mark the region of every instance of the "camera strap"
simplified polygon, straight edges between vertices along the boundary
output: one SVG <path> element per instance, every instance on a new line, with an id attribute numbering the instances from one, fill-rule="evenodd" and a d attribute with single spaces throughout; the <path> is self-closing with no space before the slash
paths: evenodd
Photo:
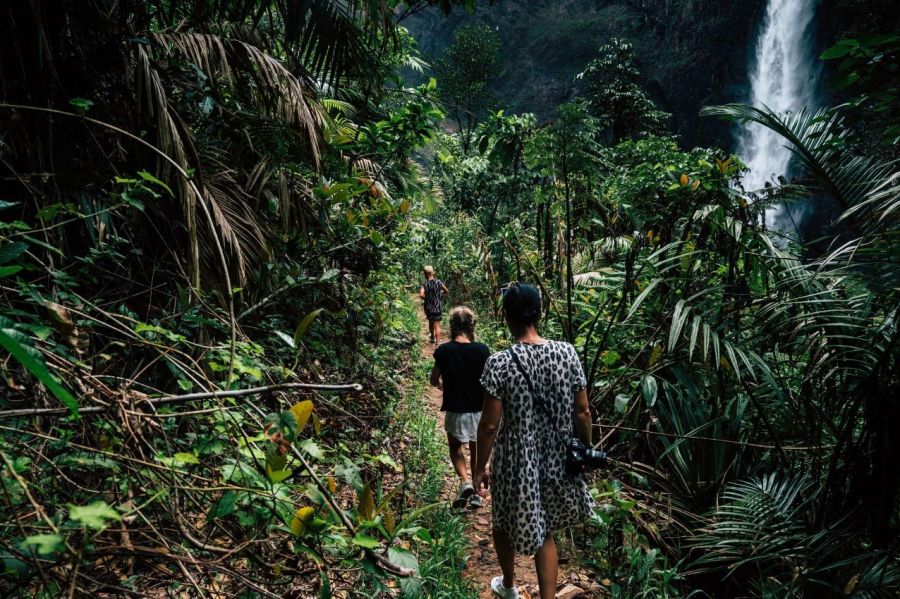
<path id="1" fill-rule="evenodd" d="M 531 379 L 516 353 L 514 349 L 515 344 L 508 350 L 514 363 L 524 378 L 527 386 L 532 397 L 533 405 L 536 403 L 540 405 L 550 421 L 555 426 L 553 414 L 546 402 L 546 398 L 543 394 L 539 396 L 536 392 Z M 553 426 L 558 436 L 563 448 L 568 447 L 568 438 Z"/>

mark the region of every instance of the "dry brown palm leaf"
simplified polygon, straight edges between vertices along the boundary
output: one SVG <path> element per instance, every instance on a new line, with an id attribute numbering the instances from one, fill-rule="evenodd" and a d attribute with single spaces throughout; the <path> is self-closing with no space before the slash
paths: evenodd
<path id="1" fill-rule="evenodd" d="M 246 193 L 228 170 L 221 168 L 215 172 L 208 171 L 205 190 L 206 195 L 205 199 L 212 213 L 215 224 L 219 229 L 218 233 L 237 263 L 238 281 L 241 285 L 245 282 L 251 261 L 270 257 L 270 248 L 265 235 L 263 226 L 252 209 L 253 197 Z"/>
<path id="2" fill-rule="evenodd" d="M 214 35 L 201 33 L 166 32 L 153 34 L 152 38 L 165 50 L 176 52 L 205 72 L 210 78 L 228 85 L 234 93 L 248 94 L 264 114 L 282 121 L 297 129 L 308 141 L 311 156 L 314 163 L 318 165 L 324 109 L 316 98 L 313 81 L 307 77 L 297 75 L 288 69 L 277 59 L 256 46 L 234 39 L 224 39 Z"/>
<path id="3" fill-rule="evenodd" d="M 145 112 L 156 119 L 157 145 L 165 154 L 184 167 L 189 167 L 188 154 L 196 156 L 192 141 L 178 115 L 170 106 L 158 72 L 152 67 L 149 54 L 145 46 L 136 44 L 135 49 L 133 70 L 130 75 L 138 104 L 138 112 Z M 199 235 L 197 223 L 197 198 L 193 188 L 185 178 L 177 176 L 177 187 L 181 199 L 189 245 L 189 274 L 191 285 L 195 288 L 200 288 L 200 262 Z M 164 178 L 169 178 L 170 166 L 166 161 L 159 161 L 159 171 Z M 197 186 L 202 190 L 202 179 L 198 170 Z"/>

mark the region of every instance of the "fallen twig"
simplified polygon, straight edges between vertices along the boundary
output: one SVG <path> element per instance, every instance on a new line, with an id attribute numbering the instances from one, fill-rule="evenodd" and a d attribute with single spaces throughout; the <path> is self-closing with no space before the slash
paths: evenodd
<path id="1" fill-rule="evenodd" d="M 343 393 L 361 392 L 363 388 L 359 383 L 343 384 L 283 383 L 279 384 L 236 390 L 203 392 L 188 394 L 167 396 L 156 398 L 141 398 L 138 403 L 147 403 L 154 406 L 165 404 L 177 403 L 205 399 L 239 397 L 267 392 L 294 389 L 305 389 Z M 0 419 L 39 415 L 44 416 L 62 415 L 71 413 L 68 408 L 26 408 L 0 411 Z M 102 406 L 89 406 L 78 409 L 80 414 L 108 412 L 112 407 Z"/>

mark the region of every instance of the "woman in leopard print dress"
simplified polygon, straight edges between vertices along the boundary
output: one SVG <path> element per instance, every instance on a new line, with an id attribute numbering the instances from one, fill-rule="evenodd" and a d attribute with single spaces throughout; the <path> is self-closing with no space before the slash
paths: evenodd
<path id="1" fill-rule="evenodd" d="M 516 283 L 509 287 L 503 297 L 503 307 L 508 326 L 517 342 L 507 350 L 492 355 L 485 366 L 481 380 L 486 395 L 478 433 L 477 463 L 473 483 L 482 495 L 490 482 L 492 497 L 492 518 L 494 542 L 503 575 L 495 578 L 491 584 L 493 594 L 508 599 L 519 597 L 514 580 L 515 553 L 534 555 L 542 598 L 547 599 L 555 596 L 558 561 L 553 531 L 584 521 L 591 513 L 592 503 L 583 478 L 565 473 L 565 447 L 575 428 L 582 441 L 591 444 L 591 416 L 587 398 L 585 376 L 576 352 L 569 343 L 542 339 L 535 330 L 541 314 L 540 294 L 534 286 Z M 540 397 L 532 398 L 524 373 L 531 379 L 531 386 Z M 490 476 L 485 470 L 493 447 L 493 457 Z"/>

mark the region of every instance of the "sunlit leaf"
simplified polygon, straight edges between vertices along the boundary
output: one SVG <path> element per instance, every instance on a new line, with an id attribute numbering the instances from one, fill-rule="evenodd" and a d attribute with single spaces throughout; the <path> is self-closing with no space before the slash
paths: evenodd
<path id="1" fill-rule="evenodd" d="M 376 539 L 361 533 L 357 533 L 352 540 L 352 543 L 360 547 L 368 549 L 374 549 L 380 547 L 380 542 Z"/>
<path id="2" fill-rule="evenodd" d="M 26 537 L 21 544 L 26 547 L 35 547 L 38 554 L 42 556 L 52 555 L 63 548 L 63 537 L 57 534 L 37 534 Z"/>
<path id="3" fill-rule="evenodd" d="M 310 312 L 304 316 L 296 327 L 292 341 L 292 347 L 299 344 L 311 325 L 324 309 L 320 308 Z"/>
<path id="4" fill-rule="evenodd" d="M 375 515 L 375 502 L 373 493 L 369 484 L 366 484 L 360 496 L 359 503 L 357 511 L 361 520 L 370 521 L 374 519 Z"/>
<path id="5" fill-rule="evenodd" d="M 295 404 L 290 408 L 290 412 L 294 417 L 296 421 L 296 434 L 299 434 L 303 429 L 307 423 L 313 411 L 313 402 L 309 400 L 305 400 Z"/>
<path id="6" fill-rule="evenodd" d="M 114 509 L 103 501 L 99 500 L 84 506 L 68 505 L 70 520 L 82 523 L 86 527 L 96 530 L 103 530 L 110 522 L 122 520 L 120 514 Z"/>

